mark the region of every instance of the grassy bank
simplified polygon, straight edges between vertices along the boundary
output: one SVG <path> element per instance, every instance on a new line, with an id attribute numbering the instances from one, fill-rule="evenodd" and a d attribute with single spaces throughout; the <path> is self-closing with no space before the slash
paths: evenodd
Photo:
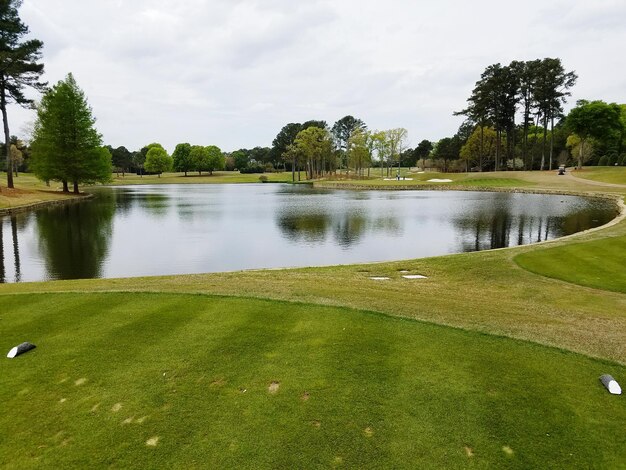
<path id="1" fill-rule="evenodd" d="M 582 170 L 577 170 L 572 173 L 577 177 L 601 182 L 615 184 L 619 184 L 626 185 L 626 167 L 622 166 L 623 167 L 586 167 Z"/>
<path id="2" fill-rule="evenodd" d="M 39 347 L 21 358 L 3 361 L 0 397 L 7 406 L 1 420 L 0 455 L 9 468 L 98 466 L 287 468 L 344 466 L 351 468 L 477 467 L 482 468 L 618 468 L 626 465 L 623 398 L 607 395 L 597 376 L 609 372 L 626 385 L 626 280 L 623 275 L 626 220 L 612 226 L 539 245 L 415 260 L 332 267 L 120 279 L 105 279 L 0 285 L 0 342 L 5 350 L 26 339 Z M 626 189 L 591 184 L 545 172 L 478 175 L 479 187 L 530 187 L 534 190 L 626 194 Z M 402 271 L 425 275 L 428 279 L 404 280 Z M 372 281 L 373 276 L 389 276 L 387 281 Z"/>
<path id="3" fill-rule="evenodd" d="M 259 183 L 262 175 L 258 174 L 243 174 L 236 172 L 217 171 L 210 175 L 206 173 L 199 175 L 190 171 L 186 177 L 183 173 L 166 173 L 160 176 L 156 175 L 146 175 L 142 176 L 134 174 L 126 174 L 125 176 L 114 174 L 111 185 L 136 185 L 159 184 L 212 184 Z M 289 172 L 277 172 L 275 173 L 264 173 L 263 176 L 270 182 L 291 182 L 293 175 Z"/>
<path id="4" fill-rule="evenodd" d="M 626 368 L 533 344 L 341 308 L 260 300 L 191 295 L 114 293 L 85 295 L 67 294 L 5 295 L 2 344 L 6 348 L 27 336 L 37 341 L 38 349 L 4 364 L 0 395 L 6 409 L 0 417 L 3 434 L 0 451 L 8 468 L 113 466 L 127 468 L 302 468 L 343 466 L 351 468 L 498 467 L 528 468 L 615 467 L 626 461 L 622 428 L 626 413 L 622 401 L 609 396 L 596 378 L 602 373 L 626 376 Z"/>
<path id="5" fill-rule="evenodd" d="M 15 189 L 8 189 L 6 186 L 6 173 L 0 172 L 0 210 L 16 208 L 22 206 L 30 206 L 47 202 L 64 200 L 74 198 L 69 194 L 64 194 L 59 190 L 63 189 L 55 183 L 51 183 L 51 186 L 47 186 L 36 178 L 31 174 L 20 174 L 14 179 Z"/>

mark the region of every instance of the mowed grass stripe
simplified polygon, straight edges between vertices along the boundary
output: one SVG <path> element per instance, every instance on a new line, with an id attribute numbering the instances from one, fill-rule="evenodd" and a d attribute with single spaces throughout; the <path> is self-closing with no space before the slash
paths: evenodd
<path id="1" fill-rule="evenodd" d="M 12 308 L 2 315 L 2 332 L 14 337 L 23 317 L 45 297 L 53 307 L 32 334 L 48 335 L 43 342 L 29 336 L 40 347 L 22 358 L 3 361 L 0 397 L 6 411 L 0 415 L 0 456 L 8 468 L 83 468 L 88 465 L 143 468 L 235 467 L 240 468 L 291 468 L 342 465 L 353 467 L 514 467 L 616 467 L 626 461 L 626 445 L 623 427 L 626 410 L 619 398 L 609 396 L 596 379 L 602 372 L 625 378 L 626 367 L 528 343 L 347 309 L 259 300 L 175 294 L 110 294 L 47 294 L 31 296 L 2 296 L 3 304 Z M 99 319 L 109 343 L 105 344 L 93 319 Z M 272 381 L 281 382 L 275 394 L 267 389 Z M 85 315 L 86 304 L 102 313 Z M 132 361 L 118 354 L 128 346 Z M 90 334 L 79 326 L 84 322 L 90 326 Z M 8 348 L 4 334 L 0 345 Z"/>
<path id="2" fill-rule="evenodd" d="M 544 249 L 540 249 L 518 255 L 513 260 L 523 268 L 534 273 L 576 284 L 594 288 L 626 293 L 626 236 L 603 239 L 589 242 L 573 244 Z"/>

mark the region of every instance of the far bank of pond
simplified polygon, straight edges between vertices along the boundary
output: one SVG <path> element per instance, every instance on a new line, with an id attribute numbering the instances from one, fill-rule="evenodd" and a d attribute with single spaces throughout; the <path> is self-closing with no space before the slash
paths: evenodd
<path id="1" fill-rule="evenodd" d="M 580 196 L 467 191 L 367 191 L 316 189 L 303 185 L 193 185 L 176 185 L 129 186 L 96 189 L 92 201 L 58 207 L 49 207 L 0 219 L 0 281 L 5 282 L 194 273 L 294 266 L 317 266 L 415 258 L 520 245 L 556 238 L 605 224 L 618 214 L 610 201 Z"/>

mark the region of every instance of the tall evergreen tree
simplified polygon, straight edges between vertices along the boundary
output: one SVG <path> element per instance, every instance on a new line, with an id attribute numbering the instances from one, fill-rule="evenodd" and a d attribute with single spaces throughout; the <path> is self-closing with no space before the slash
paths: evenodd
<path id="1" fill-rule="evenodd" d="M 39 178 L 46 181 L 54 180 L 63 182 L 63 191 L 68 193 L 68 182 L 73 183 L 74 192 L 78 194 L 78 183 L 86 183 L 105 182 L 111 179 L 112 166 L 110 152 L 102 146 L 102 137 L 94 127 L 95 120 L 83 92 L 78 86 L 72 75 L 68 74 L 65 80 L 60 81 L 45 93 L 38 108 L 32 144 L 32 169 Z"/>
<path id="2" fill-rule="evenodd" d="M 341 166 L 347 168 L 348 163 L 347 158 L 348 141 L 353 133 L 358 130 L 365 131 L 367 128 L 366 124 L 360 119 L 358 119 L 350 115 L 347 115 L 334 123 L 331 132 L 336 144 L 336 146 L 342 153 L 342 159 Z"/>
<path id="3" fill-rule="evenodd" d="M 24 96 L 24 87 L 30 87 L 40 91 L 45 90 L 46 84 L 38 81 L 43 71 L 43 64 L 37 63 L 41 58 L 42 41 L 35 39 L 20 41 L 29 32 L 29 28 L 20 19 L 18 10 L 21 5 L 21 0 L 0 0 L 0 109 L 2 113 L 7 166 L 7 186 L 13 189 L 13 164 L 10 151 L 10 135 L 7 111 L 8 103 L 13 102 L 23 106 L 31 106 L 33 101 Z"/>
<path id="4" fill-rule="evenodd" d="M 545 165 L 547 145 L 547 136 L 548 122 L 553 130 L 554 126 L 554 119 L 560 115 L 563 111 L 563 105 L 570 94 L 568 90 L 576 84 L 577 76 L 574 72 L 566 72 L 559 58 L 544 58 L 538 66 L 536 81 L 535 92 L 535 98 L 540 116 L 543 129 L 543 142 L 541 164 L 540 169 L 544 169 Z M 550 142 L 549 165 L 549 169 L 552 169 L 553 153 L 553 139 L 551 138 Z"/>

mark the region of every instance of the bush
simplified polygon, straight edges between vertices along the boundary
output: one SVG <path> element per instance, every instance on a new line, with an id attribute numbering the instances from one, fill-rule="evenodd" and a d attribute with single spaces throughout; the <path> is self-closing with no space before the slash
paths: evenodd
<path id="1" fill-rule="evenodd" d="M 268 177 L 265 175 L 263 174 L 259 176 L 259 181 L 263 183 L 267 183 L 268 181 Z"/>
<path id="2" fill-rule="evenodd" d="M 597 166 L 608 166 L 609 164 L 609 160 L 607 156 L 605 155 L 599 158 Z"/>

